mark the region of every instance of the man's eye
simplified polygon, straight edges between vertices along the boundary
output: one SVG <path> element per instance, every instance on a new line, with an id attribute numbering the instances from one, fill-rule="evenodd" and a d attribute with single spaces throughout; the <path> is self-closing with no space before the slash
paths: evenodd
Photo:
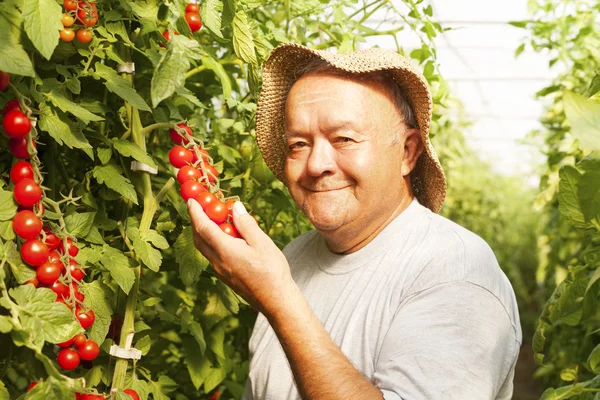
<path id="1" fill-rule="evenodd" d="M 338 142 L 347 143 L 355 141 L 351 138 L 347 137 L 340 137 L 337 140 Z"/>
<path id="2" fill-rule="evenodd" d="M 306 146 L 306 143 L 304 142 L 297 142 L 289 145 L 289 149 L 292 150 L 298 149 L 302 148 Z"/>

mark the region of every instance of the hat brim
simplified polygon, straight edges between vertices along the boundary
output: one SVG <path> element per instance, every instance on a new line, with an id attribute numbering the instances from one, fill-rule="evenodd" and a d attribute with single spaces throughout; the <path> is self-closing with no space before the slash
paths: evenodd
<path id="1" fill-rule="evenodd" d="M 379 71 L 388 71 L 401 88 L 413 109 L 424 146 L 424 150 L 411 173 L 411 183 L 414 194 L 420 203 L 437 213 L 441 208 L 446 195 L 446 183 L 444 173 L 428 136 L 432 112 L 432 101 L 427 82 L 410 64 L 405 58 L 393 51 L 382 49 L 372 49 L 341 55 L 325 51 L 314 50 L 297 44 L 287 43 L 275 47 L 263 68 L 263 83 L 257 106 L 256 125 L 256 135 L 259 148 L 267 165 L 279 180 L 284 181 L 285 163 L 286 155 L 285 124 L 284 120 L 286 99 L 290 89 L 299 78 L 298 69 L 316 58 L 322 59 L 337 69 L 358 74 Z"/>

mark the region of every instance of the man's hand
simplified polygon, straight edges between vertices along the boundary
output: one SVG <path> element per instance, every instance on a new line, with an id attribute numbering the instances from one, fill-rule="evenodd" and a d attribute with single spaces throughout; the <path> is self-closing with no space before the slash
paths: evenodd
<path id="1" fill-rule="evenodd" d="M 276 310 L 277 305 L 282 304 L 286 291 L 290 285 L 295 285 L 291 277 L 288 263 L 283 254 L 272 241 L 260 228 L 254 219 L 249 215 L 241 202 L 235 202 L 233 209 L 233 218 L 235 226 L 243 239 L 236 239 L 224 233 L 204 212 L 201 206 L 195 200 L 189 199 L 188 204 L 188 209 L 191 216 L 195 247 L 211 262 L 216 273 L 220 279 L 242 297 L 256 309 L 267 316 Z"/>

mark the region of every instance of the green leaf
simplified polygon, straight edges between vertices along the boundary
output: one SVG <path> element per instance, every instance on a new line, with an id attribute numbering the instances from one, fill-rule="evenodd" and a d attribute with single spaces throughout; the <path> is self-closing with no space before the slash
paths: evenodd
<path id="1" fill-rule="evenodd" d="M 208 339 L 208 346 L 211 350 L 216 355 L 222 359 L 226 358 L 224 351 L 225 329 L 223 325 L 219 325 L 212 330 Z"/>
<path id="2" fill-rule="evenodd" d="M 75 400 L 76 398 L 75 392 L 73 391 L 66 385 L 66 381 L 57 379 L 51 376 L 40 382 L 26 394 L 25 399 L 28 400 Z"/>
<path id="3" fill-rule="evenodd" d="M 237 314 L 239 311 L 239 303 L 238 299 L 232 290 L 232 289 L 220 281 L 216 281 L 216 286 L 219 297 L 226 308 L 234 314 Z"/>
<path id="4" fill-rule="evenodd" d="M 183 35 L 174 35 L 171 39 L 170 45 L 162 57 L 157 67 L 154 72 L 151 83 L 151 94 L 152 102 L 154 109 L 162 101 L 171 96 L 177 88 L 184 86 L 187 73 L 190 68 L 190 59 L 200 59 L 203 55 L 199 43 L 195 40 L 186 39 Z"/>
<path id="5" fill-rule="evenodd" d="M 61 93 L 55 90 L 53 90 L 46 94 L 47 98 L 57 107 L 63 111 L 71 114 L 82 121 L 86 124 L 92 121 L 101 121 L 105 119 L 92 113 L 86 109 L 80 106 L 74 102 L 68 99 Z"/>
<path id="6" fill-rule="evenodd" d="M 516 49 L 514 57 L 517 58 L 525 49 L 525 43 L 523 43 Z"/>
<path id="7" fill-rule="evenodd" d="M 208 28 L 209 31 L 220 39 L 225 39 L 221 31 L 222 23 L 221 17 L 223 10 L 223 5 L 222 1 L 218 0 L 206 0 L 202 3 L 201 12 L 201 19 L 204 27 Z"/>
<path id="8" fill-rule="evenodd" d="M 149 230 L 140 235 L 142 239 L 151 243 L 157 248 L 162 250 L 167 249 L 170 247 L 168 242 L 165 237 L 160 234 L 154 230 Z"/>
<path id="9" fill-rule="evenodd" d="M 567 91 L 564 94 L 564 107 L 566 116 L 571 125 L 571 133 L 577 138 L 584 149 L 595 150 L 600 150 L 600 104 L 586 98 L 573 92 Z"/>
<path id="10" fill-rule="evenodd" d="M 55 302 L 56 295 L 52 290 L 45 288 L 40 288 L 36 289 L 33 285 L 23 285 L 9 290 L 9 294 L 15 301 L 18 306 L 20 320 L 24 330 L 28 331 L 30 335 L 34 338 L 34 342 L 38 343 L 46 341 L 52 343 L 59 343 L 67 340 L 83 330 L 74 317 L 70 310 L 63 304 Z"/>
<path id="11" fill-rule="evenodd" d="M 6 334 L 12 330 L 12 325 L 11 318 L 5 315 L 0 315 L 0 333 Z"/>
<path id="12" fill-rule="evenodd" d="M 9 2 L 0 2 L 0 70 L 13 74 L 25 76 L 34 77 L 35 73 L 34 68 L 29 56 L 20 43 L 22 20 L 21 15 L 13 3 Z"/>
<path id="13" fill-rule="evenodd" d="M 2 259 L 6 259 L 11 269 L 13 275 L 19 284 L 23 284 L 36 276 L 36 271 L 24 264 L 17 249 L 15 242 L 9 241 L 0 246 L 0 255 Z"/>
<path id="14" fill-rule="evenodd" d="M 215 367 L 217 368 L 212 368 L 209 374 L 205 379 L 204 384 L 204 391 L 208 393 L 214 389 L 226 378 L 227 374 L 227 370 L 222 367 Z"/>
<path id="15" fill-rule="evenodd" d="M 24 0 L 22 12 L 25 30 L 29 38 L 41 55 L 49 61 L 59 41 L 59 32 L 63 27 L 60 21 L 62 17 L 62 10 L 55 0 Z"/>
<path id="16" fill-rule="evenodd" d="M 106 88 L 120 97 L 134 107 L 144 111 L 151 111 L 151 109 L 139 94 L 133 88 L 131 83 L 126 79 L 119 76 L 115 70 L 99 62 L 95 63 L 95 70 L 94 77 L 103 79 L 106 83 Z"/>
<path id="17" fill-rule="evenodd" d="M 148 165 L 155 168 L 157 167 L 157 165 L 151 156 L 150 156 L 136 144 L 127 140 L 115 139 L 113 142 L 114 149 L 122 155 L 126 157 L 131 157 L 140 162 Z"/>
<path id="18" fill-rule="evenodd" d="M 42 103 L 40 106 L 40 116 L 39 125 L 40 129 L 46 132 L 60 145 L 65 145 L 70 148 L 77 148 L 83 150 L 92 160 L 94 159 L 92 147 L 77 125 L 74 123 L 63 113 L 58 114 L 51 106 Z"/>
<path id="19" fill-rule="evenodd" d="M 205 340 L 203 331 L 202 327 L 198 322 L 194 321 L 188 325 L 188 328 L 190 332 L 198 344 L 201 354 L 204 355 L 207 346 Z"/>
<path id="20" fill-rule="evenodd" d="M 183 353 L 185 356 L 185 361 L 190 377 L 195 388 L 198 389 L 202 384 L 211 371 L 211 363 L 207 358 L 203 357 L 197 342 L 196 340 L 190 337 L 182 337 L 182 343 Z"/>
<path id="21" fill-rule="evenodd" d="M 508 24 L 518 28 L 526 28 L 529 21 L 509 21 Z"/>
<path id="22" fill-rule="evenodd" d="M 97 149 L 98 158 L 102 164 L 107 164 L 110 159 L 112 155 L 112 150 L 109 148 L 97 148 L 96 151 Z"/>
<path id="23" fill-rule="evenodd" d="M 578 183 L 578 195 L 580 200 L 581 210 L 586 221 L 588 221 L 600 215 L 600 159 L 590 157 L 594 154 L 591 154 L 580 162 L 578 166 L 584 171 Z"/>
<path id="24" fill-rule="evenodd" d="M 151 343 L 152 343 L 151 339 L 149 335 L 145 335 L 138 339 L 135 344 L 135 348 L 141 351 L 142 355 L 146 355 L 149 351 L 151 348 Z"/>
<path id="25" fill-rule="evenodd" d="M 3 382 L 0 379 L 0 400 L 10 400 L 10 395 Z"/>
<path id="26" fill-rule="evenodd" d="M 255 51 L 254 43 L 247 16 L 243 10 L 238 9 L 233 20 L 233 43 L 234 51 L 238 58 L 246 62 L 254 65 L 258 64 Z"/>
<path id="27" fill-rule="evenodd" d="M 121 168 L 113 164 L 109 164 L 101 166 L 96 166 L 92 171 L 92 175 L 100 184 L 104 184 L 109 188 L 120 194 L 128 200 L 132 201 L 136 205 L 138 204 L 137 195 L 134 188 L 129 179 L 123 176 Z"/>
<path id="28" fill-rule="evenodd" d="M 592 351 L 589 356 L 587 362 L 589 364 L 590 368 L 594 373 L 599 374 L 600 374 L 600 344 L 598 344 Z"/>
<path id="29" fill-rule="evenodd" d="M 0 221 L 11 221 L 16 214 L 17 210 L 17 204 L 14 200 L 12 191 L 6 191 L 0 188 Z"/>
<path id="30" fill-rule="evenodd" d="M 140 232 L 138 228 L 127 228 L 127 235 L 132 242 L 136 254 L 148 268 L 155 272 L 158 272 L 161 264 L 162 264 L 162 255 L 160 251 L 152 247 L 151 244 L 141 237 Z"/>
<path id="31" fill-rule="evenodd" d="M 193 284 L 199 279 L 200 275 L 207 267 L 209 263 L 207 259 L 195 248 L 193 241 L 192 228 L 188 225 L 178 237 L 174 245 L 175 255 L 176 261 L 179 265 L 179 273 L 184 285 L 189 286 Z"/>
<path id="32" fill-rule="evenodd" d="M 135 274 L 130 267 L 128 258 L 119 250 L 105 244 L 103 247 L 102 256 L 100 260 L 101 264 L 108 270 L 112 277 L 122 289 L 125 294 L 128 294 L 135 281 Z"/>
<path id="33" fill-rule="evenodd" d="M 87 212 L 85 213 L 75 213 L 68 215 L 65 219 L 66 228 L 69 233 L 77 237 L 82 238 L 86 236 L 89 232 L 92 227 L 96 213 L 97 212 Z"/>
<path id="34" fill-rule="evenodd" d="M 8 241 L 13 241 L 16 237 L 15 233 L 14 233 L 11 220 L 6 220 L 8 221 L 1 221 L 0 224 L 0 237 L 5 240 Z"/>
<path id="35" fill-rule="evenodd" d="M 207 297 L 207 304 L 203 312 L 204 320 L 205 327 L 211 328 L 217 323 L 221 321 L 232 314 L 226 307 L 218 293 L 210 292 Z"/>
<path id="36" fill-rule="evenodd" d="M 560 372 L 560 376 L 563 381 L 570 382 L 577 381 L 578 369 L 578 365 L 564 369 Z"/>
<path id="37" fill-rule="evenodd" d="M 570 220 L 576 227 L 584 228 L 588 226 L 581 210 L 581 207 L 577 193 L 577 188 L 582 174 L 575 168 L 571 166 L 564 166 L 559 172 L 560 181 L 559 184 L 559 192 L 558 197 L 560 213 Z"/>
<path id="38" fill-rule="evenodd" d="M 208 69 L 213 71 L 216 75 L 221 83 L 223 90 L 223 95 L 226 99 L 231 97 L 232 85 L 229 76 L 221 64 L 210 57 L 202 57 L 202 64 Z"/>
<path id="39" fill-rule="evenodd" d="M 95 314 L 95 322 L 88 331 L 88 337 L 98 343 L 104 342 L 109 329 L 113 313 L 112 305 L 114 302 L 114 294 L 111 289 L 99 280 L 94 280 L 93 282 L 84 284 L 82 286 L 82 291 L 85 295 L 84 302 L 85 305 L 93 310 Z"/>

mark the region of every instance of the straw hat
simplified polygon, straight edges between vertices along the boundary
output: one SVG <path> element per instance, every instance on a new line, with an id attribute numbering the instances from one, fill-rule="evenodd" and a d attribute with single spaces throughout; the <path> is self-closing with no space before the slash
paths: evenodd
<path id="1" fill-rule="evenodd" d="M 387 70 L 402 89 L 415 114 L 425 150 L 419 158 L 414 169 L 411 173 L 411 182 L 414 193 L 420 203 L 437 213 L 440 210 L 446 194 L 446 185 L 444 173 L 428 137 L 432 113 L 432 101 L 427 82 L 409 63 L 405 58 L 393 51 L 376 48 L 340 55 L 325 51 L 314 50 L 297 44 L 288 43 L 280 45 L 273 50 L 263 69 L 263 84 L 257 105 L 256 130 L 257 142 L 266 164 L 278 179 L 284 182 L 284 169 L 287 149 L 286 148 L 284 116 L 286 99 L 289 91 L 297 79 L 297 71 L 316 58 L 320 58 L 338 69 L 351 73 L 363 73 Z"/>

